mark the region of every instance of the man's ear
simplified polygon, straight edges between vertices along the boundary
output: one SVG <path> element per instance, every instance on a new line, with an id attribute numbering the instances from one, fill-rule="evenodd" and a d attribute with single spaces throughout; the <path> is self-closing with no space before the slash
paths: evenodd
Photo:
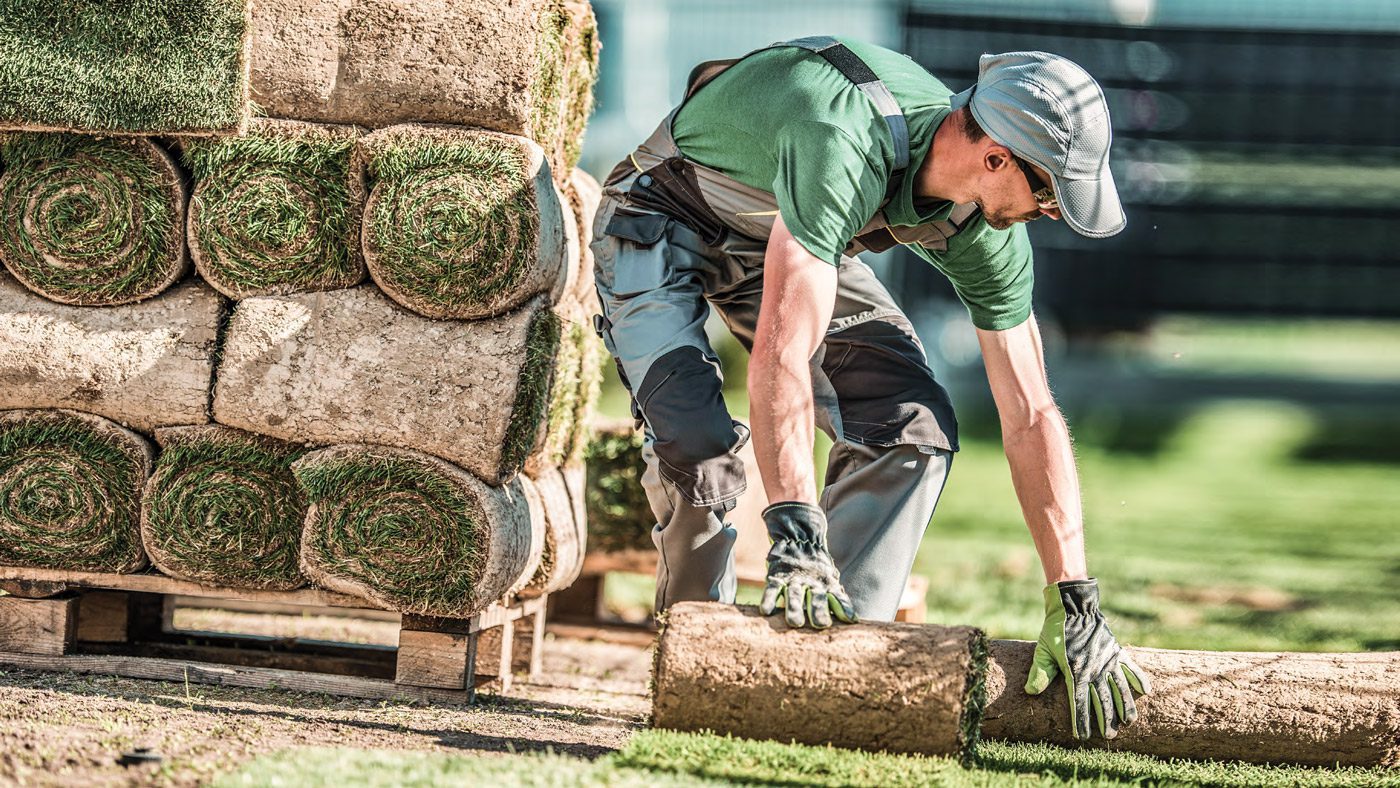
<path id="1" fill-rule="evenodd" d="M 986 170 L 993 173 L 999 172 L 1009 166 L 1013 166 L 1012 155 L 1007 147 L 997 144 L 991 144 L 983 152 L 983 165 Z"/>

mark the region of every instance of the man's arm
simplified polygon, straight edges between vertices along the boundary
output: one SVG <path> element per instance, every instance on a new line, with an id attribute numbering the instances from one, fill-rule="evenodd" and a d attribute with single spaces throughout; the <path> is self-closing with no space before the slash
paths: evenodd
<path id="1" fill-rule="evenodd" d="M 1039 553 L 1048 585 L 1044 588 L 1045 618 L 1024 689 L 1034 695 L 1045 691 L 1056 676 L 1063 676 L 1071 721 L 1076 738 L 1090 738 L 1092 721 L 1096 721 L 1100 735 L 1113 739 L 1121 726 L 1130 724 L 1138 717 L 1132 692 L 1150 693 L 1150 678 L 1122 651 L 1100 609 L 1097 581 L 1087 577 L 1079 486 L 1067 426 L 1048 388 L 1039 329 L 1033 316 L 1019 326 L 1002 331 L 977 331 L 1003 432 L 1003 441 L 1023 514 Z"/>
<path id="2" fill-rule="evenodd" d="M 1047 583 L 1087 578 L 1079 484 L 1067 426 L 1050 392 L 1046 375 L 1041 339 L 1034 315 L 1019 326 L 1001 331 L 978 330 L 978 337 L 1001 424 L 1003 443 L 1024 517 L 1041 560 Z"/>
<path id="3" fill-rule="evenodd" d="M 834 309 L 837 284 L 837 268 L 811 254 L 793 238 L 779 214 L 775 221 L 765 256 L 764 291 L 749 370 L 750 413 L 756 457 L 770 504 L 762 514 L 772 544 L 767 557 L 767 579 L 759 610 L 766 616 L 775 612 L 781 600 L 788 626 L 826 628 L 836 619 L 847 622 L 855 621 L 856 612 L 842 585 L 827 546 L 826 514 L 817 506 L 813 463 L 814 415 L 810 361 L 823 340 Z"/>
<path id="4" fill-rule="evenodd" d="M 763 296 L 748 373 L 751 424 L 756 458 L 770 504 L 787 501 L 816 503 L 816 487 L 812 456 L 814 440 L 814 409 L 809 362 L 823 340 L 834 310 L 838 269 L 810 253 L 792 237 L 780 215 L 776 217 L 765 255 Z"/>

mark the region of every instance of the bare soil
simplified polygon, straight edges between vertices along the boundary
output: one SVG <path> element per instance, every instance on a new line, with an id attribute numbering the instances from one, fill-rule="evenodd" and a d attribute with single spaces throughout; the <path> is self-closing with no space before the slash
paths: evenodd
<path id="1" fill-rule="evenodd" d="M 197 785 L 264 753 L 303 747 L 344 747 L 496 754 L 549 750 L 592 759 L 618 748 L 643 724 L 651 707 L 645 692 L 651 657 L 649 648 L 550 636 L 546 644 L 543 673 L 534 684 L 517 683 L 508 696 L 482 694 L 476 706 L 383 702 L 301 693 L 14 670 L 0 672 L 0 784 L 45 785 Z M 345 639 L 369 643 L 393 643 L 398 627 L 392 622 L 316 617 L 306 618 L 181 609 L 176 612 L 176 628 L 323 636 L 336 633 Z M 163 758 L 159 763 L 125 767 L 117 759 L 135 747 L 149 747 Z"/>

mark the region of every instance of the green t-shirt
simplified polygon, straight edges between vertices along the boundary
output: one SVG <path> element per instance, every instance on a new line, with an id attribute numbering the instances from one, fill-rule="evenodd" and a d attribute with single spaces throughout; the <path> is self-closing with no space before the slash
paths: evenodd
<path id="1" fill-rule="evenodd" d="M 870 99 L 820 56 L 796 47 L 779 47 L 753 54 L 727 70 L 689 99 L 673 121 L 672 131 L 678 147 L 687 156 L 748 186 L 773 193 L 786 225 L 796 240 L 815 256 L 838 265 L 844 249 L 880 207 L 894 162 L 894 148 L 887 124 Z M 949 240 L 947 251 L 910 247 L 948 277 L 979 328 L 997 331 L 1021 324 L 1030 314 L 1033 271 L 1031 250 L 1022 224 L 1005 231 L 992 230 L 979 213 L 972 223 Z M 948 202 L 914 204 L 913 177 L 929 151 L 935 130 L 950 113 L 948 88 L 905 55 L 891 50 L 841 38 L 884 82 L 905 114 L 910 136 L 910 162 L 901 188 L 884 212 L 893 229 L 947 218 L 954 206 Z"/>

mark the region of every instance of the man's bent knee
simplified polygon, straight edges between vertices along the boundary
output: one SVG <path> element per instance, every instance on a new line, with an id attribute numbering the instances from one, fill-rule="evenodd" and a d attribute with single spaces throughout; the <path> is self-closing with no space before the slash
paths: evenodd
<path id="1" fill-rule="evenodd" d="M 637 390 L 637 399 L 646 422 L 654 438 L 653 448 L 658 459 L 659 473 L 688 501 L 698 507 L 733 501 L 746 489 L 744 463 L 736 452 L 748 440 L 748 428 L 730 417 L 722 397 L 722 381 L 717 364 L 698 347 L 684 346 L 666 353 L 651 365 Z"/>

